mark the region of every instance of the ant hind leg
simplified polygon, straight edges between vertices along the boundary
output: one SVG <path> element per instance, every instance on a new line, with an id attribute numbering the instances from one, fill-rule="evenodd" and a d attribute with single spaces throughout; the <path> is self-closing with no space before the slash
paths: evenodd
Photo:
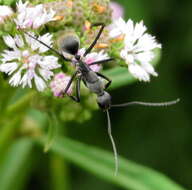
<path id="1" fill-rule="evenodd" d="M 105 84 L 105 89 L 107 89 L 111 84 L 112 82 L 113 81 L 104 75 L 100 73 L 96 72 L 97 75 L 102 78 L 108 81 L 106 85 Z"/>

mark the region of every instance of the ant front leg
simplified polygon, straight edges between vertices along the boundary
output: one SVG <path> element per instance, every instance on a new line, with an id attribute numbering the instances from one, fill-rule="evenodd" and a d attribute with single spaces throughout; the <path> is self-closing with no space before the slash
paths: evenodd
<path id="1" fill-rule="evenodd" d="M 42 41 L 37 38 L 39 37 L 36 37 L 29 33 L 25 31 L 23 31 L 26 35 L 35 40 L 46 47 L 53 52 L 60 56 L 63 60 L 68 61 L 70 61 L 71 63 L 72 60 L 65 57 L 64 56 L 64 55 L 60 53 L 60 52 L 49 46 L 45 43 Z"/>
<path id="2" fill-rule="evenodd" d="M 92 24 L 91 27 L 97 26 L 101 26 L 101 27 L 95 39 L 89 47 L 85 52 L 83 56 L 85 57 L 88 53 L 90 53 L 93 48 L 96 44 L 102 33 L 105 26 L 105 24 L 103 23 L 94 23 L 96 24 Z"/>
<path id="3" fill-rule="evenodd" d="M 80 86 L 82 78 L 82 76 L 81 76 L 77 78 L 76 87 L 76 97 L 74 96 L 70 96 L 70 98 L 76 102 L 80 102 Z"/>
<path id="4" fill-rule="evenodd" d="M 96 72 L 97 75 L 102 78 L 108 81 L 106 85 L 105 84 L 105 89 L 107 89 L 111 84 L 112 80 L 107 77 L 104 75 L 100 73 Z"/>

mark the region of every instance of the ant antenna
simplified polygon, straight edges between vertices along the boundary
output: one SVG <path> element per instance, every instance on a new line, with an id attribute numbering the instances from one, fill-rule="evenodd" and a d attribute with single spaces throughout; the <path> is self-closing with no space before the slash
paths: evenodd
<path id="1" fill-rule="evenodd" d="M 71 60 L 66 58 L 60 53 L 56 50 L 49 46 L 45 43 L 40 40 L 36 37 L 35 37 L 27 32 L 25 31 L 23 31 L 24 33 L 33 39 L 37 41 L 52 51 L 61 57 L 66 61 L 71 61 Z"/>
<path id="2" fill-rule="evenodd" d="M 155 107 L 168 106 L 173 105 L 179 102 L 180 101 L 179 97 L 178 99 L 171 101 L 158 103 L 144 102 L 137 101 L 129 102 L 120 104 L 116 104 L 110 106 L 112 107 L 124 107 L 133 105 L 137 105 L 146 106 Z"/>
<path id="3" fill-rule="evenodd" d="M 116 147 L 111 131 L 111 124 L 109 112 L 110 111 L 106 110 L 108 123 L 108 134 L 110 138 L 111 141 L 114 154 L 115 166 L 115 171 L 114 175 L 116 176 L 118 171 L 118 164 L 119 166 L 118 161 L 118 156 Z"/>

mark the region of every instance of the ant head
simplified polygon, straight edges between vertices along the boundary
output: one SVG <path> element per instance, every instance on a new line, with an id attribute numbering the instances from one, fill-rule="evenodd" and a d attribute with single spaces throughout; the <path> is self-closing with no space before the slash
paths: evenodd
<path id="1" fill-rule="evenodd" d="M 103 91 L 105 92 L 101 95 L 97 97 L 97 102 L 100 108 L 105 111 L 106 110 L 108 110 L 111 106 L 111 97 L 109 93 L 105 91 Z"/>
<path id="2" fill-rule="evenodd" d="M 80 41 L 78 37 L 79 36 L 77 36 L 73 34 L 69 34 L 62 36 L 59 40 L 59 44 L 58 44 L 60 48 L 63 53 L 67 53 L 71 55 L 75 55 L 79 52 L 78 51 L 80 45 Z"/>

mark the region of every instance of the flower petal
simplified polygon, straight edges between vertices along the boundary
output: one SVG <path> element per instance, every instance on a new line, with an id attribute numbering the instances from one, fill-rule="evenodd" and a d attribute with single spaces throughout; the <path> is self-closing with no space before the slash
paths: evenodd
<path id="1" fill-rule="evenodd" d="M 147 29 L 146 26 L 145 27 L 142 20 L 140 23 L 136 23 L 134 30 L 134 37 L 135 39 L 139 39 L 144 33 Z"/>
<path id="2" fill-rule="evenodd" d="M 45 69 L 41 69 L 40 67 L 39 72 L 41 76 L 42 76 L 45 81 L 47 81 L 51 79 L 51 77 L 55 74 L 53 72 Z"/>
<path id="3" fill-rule="evenodd" d="M 14 38 L 13 38 L 9 35 L 5 36 L 3 36 L 3 39 L 7 46 L 14 49 L 16 48 L 16 46 Z"/>
<path id="4" fill-rule="evenodd" d="M 110 36 L 112 38 L 118 37 L 120 35 L 126 33 L 126 27 L 127 29 L 126 24 L 126 23 L 120 16 L 120 18 L 114 21 L 110 27 L 109 37 Z"/>
<path id="5" fill-rule="evenodd" d="M 19 59 L 21 55 L 21 52 L 18 50 L 11 51 L 7 50 L 4 50 L 4 51 L 1 56 L 4 57 L 0 60 L 4 63 L 17 59 Z"/>
<path id="6" fill-rule="evenodd" d="M 61 67 L 60 63 L 59 65 L 58 62 L 58 58 L 54 56 L 44 56 L 41 62 L 39 62 L 40 67 L 44 69 L 51 70 L 56 69 Z"/>
<path id="7" fill-rule="evenodd" d="M 1 72 L 5 72 L 6 74 L 10 75 L 18 68 L 18 64 L 15 62 L 11 62 L 13 63 L 5 63 L 0 65 L 0 70 Z"/>
<path id="8" fill-rule="evenodd" d="M 52 39 L 52 35 L 48 33 L 44 34 L 44 35 L 39 37 L 38 39 L 50 47 L 52 47 L 52 43 L 53 43 Z M 49 48 L 48 48 L 42 44 L 38 43 L 39 47 L 39 52 L 42 53 L 43 53 L 49 50 Z"/>
<path id="9" fill-rule="evenodd" d="M 152 65 L 146 62 L 147 63 L 142 63 L 142 68 L 148 73 L 152 75 L 157 77 L 158 75 L 157 71 L 156 73 Z"/>
<path id="10" fill-rule="evenodd" d="M 144 82 L 150 81 L 150 79 L 149 75 L 142 67 L 137 64 L 129 64 L 128 68 L 130 73 L 136 78 L 137 78 L 141 81 L 146 81 Z"/>
<path id="11" fill-rule="evenodd" d="M 21 36 L 20 35 L 16 35 L 14 39 L 16 44 L 19 48 L 22 48 L 24 46 L 24 42 Z"/>
<path id="12" fill-rule="evenodd" d="M 20 84 L 21 76 L 21 71 L 18 71 L 10 78 L 9 83 L 10 85 L 15 87 L 19 85 Z"/>
<path id="13" fill-rule="evenodd" d="M 46 84 L 42 78 L 35 74 L 34 78 L 36 87 L 37 87 L 37 90 L 41 92 L 46 88 Z"/>

